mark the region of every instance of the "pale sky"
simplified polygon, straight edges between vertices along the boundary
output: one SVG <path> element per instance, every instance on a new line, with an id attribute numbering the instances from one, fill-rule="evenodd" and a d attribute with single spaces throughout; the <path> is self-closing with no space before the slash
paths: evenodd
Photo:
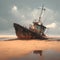
<path id="1" fill-rule="evenodd" d="M 33 19 L 38 19 L 40 11 L 40 10 L 37 9 L 42 7 L 41 6 L 44 4 L 44 8 L 47 10 L 44 12 L 43 11 L 42 21 L 44 25 L 48 27 L 48 28 L 45 33 L 49 35 L 60 35 L 60 0 L 0 0 L 0 34 L 13 34 L 11 35 L 15 34 L 13 26 L 13 23 L 17 23 L 21 25 L 28 26 L 30 25 L 28 24 L 30 24 L 35 20 Z"/>

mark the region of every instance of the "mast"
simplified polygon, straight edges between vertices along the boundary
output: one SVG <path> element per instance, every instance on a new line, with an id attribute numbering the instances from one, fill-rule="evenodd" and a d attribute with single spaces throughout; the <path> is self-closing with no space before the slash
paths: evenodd
<path id="1" fill-rule="evenodd" d="M 45 12 L 44 5 L 42 5 L 41 12 L 39 18 L 39 22 L 42 23 L 41 21 L 41 17 L 44 10 Z"/>

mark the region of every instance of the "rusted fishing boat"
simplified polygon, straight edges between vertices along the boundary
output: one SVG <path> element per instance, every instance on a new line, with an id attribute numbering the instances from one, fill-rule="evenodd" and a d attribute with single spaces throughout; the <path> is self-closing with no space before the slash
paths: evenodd
<path id="1" fill-rule="evenodd" d="M 46 10 L 42 7 L 40 15 L 38 21 L 34 21 L 32 26 L 31 24 L 29 27 L 30 28 L 27 28 L 19 24 L 15 23 L 14 24 L 15 31 L 18 38 L 19 39 L 47 39 L 47 38 L 44 32 L 45 32 L 46 28 L 41 21 L 41 16 L 43 12 L 43 10 Z"/>

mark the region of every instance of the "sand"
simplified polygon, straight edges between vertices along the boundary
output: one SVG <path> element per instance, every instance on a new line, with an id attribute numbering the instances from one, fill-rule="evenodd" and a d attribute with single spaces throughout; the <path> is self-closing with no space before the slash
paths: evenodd
<path id="1" fill-rule="evenodd" d="M 21 57 L 30 53 L 31 52 L 33 52 L 35 50 L 53 50 L 59 52 L 60 52 L 60 46 L 59 48 L 60 44 L 60 41 L 51 41 L 41 40 L 43 41 L 39 40 L 14 40 L 10 41 L 0 41 L 0 60 L 2 60 L 3 58 L 3 60 L 15 57 L 19 58 L 17 57 Z"/>

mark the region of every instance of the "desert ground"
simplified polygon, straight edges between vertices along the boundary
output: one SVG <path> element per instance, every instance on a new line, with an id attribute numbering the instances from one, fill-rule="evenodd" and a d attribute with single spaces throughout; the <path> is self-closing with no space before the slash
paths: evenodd
<path id="1" fill-rule="evenodd" d="M 10 58 L 17 57 L 18 58 L 28 54 L 31 52 L 33 52 L 35 50 L 52 50 L 56 51 L 60 53 L 60 41 L 54 41 L 50 40 L 52 41 L 48 40 L 50 41 L 46 40 L 5 40 L 7 41 L 3 40 L 0 40 L 0 60 L 5 60 L 6 58 L 6 60 Z M 11 36 L 10 35 L 10 37 L 11 37 Z M 14 38 L 15 38 L 15 37 L 14 36 Z"/>

